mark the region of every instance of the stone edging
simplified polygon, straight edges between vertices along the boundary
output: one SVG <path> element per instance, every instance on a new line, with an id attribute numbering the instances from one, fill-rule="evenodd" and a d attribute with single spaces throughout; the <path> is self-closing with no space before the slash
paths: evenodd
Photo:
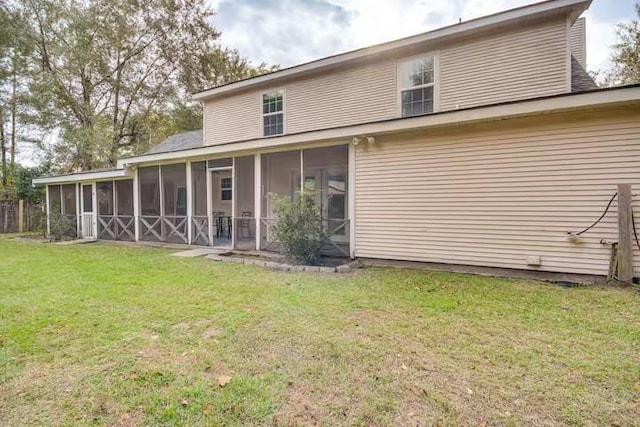
<path id="1" fill-rule="evenodd" d="M 354 261 L 335 267 L 296 265 L 278 262 L 234 256 L 215 254 L 210 254 L 205 257 L 215 261 L 228 262 L 249 265 L 255 265 L 264 267 L 279 271 L 308 272 L 335 273 L 348 273 L 355 269 L 358 261 Z"/>

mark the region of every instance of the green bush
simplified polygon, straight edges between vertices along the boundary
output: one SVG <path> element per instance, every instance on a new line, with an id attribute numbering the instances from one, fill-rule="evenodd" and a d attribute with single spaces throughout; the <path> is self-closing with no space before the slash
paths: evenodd
<path id="1" fill-rule="evenodd" d="M 325 231 L 323 226 L 321 213 L 313 195 L 297 193 L 293 200 L 286 198 L 275 199 L 275 214 L 277 222 L 274 228 L 274 237 L 282 246 L 285 255 L 292 260 L 309 265 L 318 265 L 323 247 L 329 242 L 329 237 Z"/>
<path id="2" fill-rule="evenodd" d="M 69 216 L 59 213 L 51 213 L 49 217 L 50 236 L 54 241 L 59 241 L 66 237 L 72 237 L 76 236 L 76 222 L 73 217 Z M 46 224 L 45 227 L 46 230 Z"/>

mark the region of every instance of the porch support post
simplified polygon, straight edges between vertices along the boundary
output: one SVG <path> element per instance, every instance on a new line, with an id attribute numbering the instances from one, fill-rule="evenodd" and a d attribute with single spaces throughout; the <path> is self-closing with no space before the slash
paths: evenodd
<path id="1" fill-rule="evenodd" d="M 160 222 L 161 230 L 160 237 L 161 235 L 160 241 L 166 241 L 166 237 L 164 217 L 165 217 L 164 194 L 164 190 L 162 172 L 162 166 L 158 164 L 158 174 L 159 192 L 160 212 L 159 210 L 160 216 Z"/>
<path id="2" fill-rule="evenodd" d="M 97 203 L 97 183 L 93 181 L 92 186 L 92 196 L 93 216 L 92 220 L 93 234 L 97 240 L 99 236 L 98 233 L 98 223 L 99 207 Z"/>
<path id="3" fill-rule="evenodd" d="M 350 258 L 355 259 L 355 248 L 356 244 L 355 235 L 355 223 L 356 211 L 355 207 L 356 189 L 355 181 L 356 167 L 356 148 L 351 142 L 348 146 L 348 169 L 347 180 L 348 184 L 347 195 L 349 226 L 349 242 Z"/>
<path id="4" fill-rule="evenodd" d="M 208 232 L 209 246 L 213 246 L 213 234 L 212 211 L 213 204 L 212 197 L 212 182 L 211 171 L 209 170 L 207 164 L 206 171 L 206 191 L 207 195 L 206 199 L 207 203 Z"/>
<path id="5" fill-rule="evenodd" d="M 261 236 L 261 227 L 262 205 L 262 188 L 261 155 L 260 153 L 254 155 L 254 205 L 256 229 L 255 228 L 256 250 L 260 250 Z"/>
<path id="6" fill-rule="evenodd" d="M 139 201 L 140 199 L 139 176 L 139 170 L 136 165 L 134 172 L 133 185 L 133 200 L 134 222 L 134 236 L 136 242 L 140 241 L 139 240 L 139 221 L 140 205 Z"/>
<path id="7" fill-rule="evenodd" d="M 48 237 L 50 234 L 50 211 L 51 213 L 50 206 L 50 202 L 49 185 L 45 185 L 46 193 L 46 232 Z"/>
<path id="8" fill-rule="evenodd" d="M 77 237 L 82 237 L 81 232 L 81 221 L 80 200 L 80 191 L 81 187 L 79 183 L 76 183 L 75 186 L 76 209 L 76 231 Z"/>
<path id="9" fill-rule="evenodd" d="M 236 157 L 232 157 L 232 167 L 231 171 L 232 179 L 232 202 L 231 225 L 231 231 L 232 229 L 231 238 L 231 248 L 235 249 L 236 247 L 235 243 L 236 227 L 236 209 L 237 191 L 236 166 L 235 168 L 236 161 Z"/>
<path id="10" fill-rule="evenodd" d="M 304 193 L 304 150 L 300 148 L 300 194 L 303 195 Z"/>
<path id="11" fill-rule="evenodd" d="M 187 222 L 188 244 L 191 245 L 192 243 L 192 214 L 193 207 L 192 196 L 193 192 L 192 183 L 192 176 L 191 161 L 187 159 L 186 164 L 186 197 L 187 207 L 186 211 L 187 215 Z"/>

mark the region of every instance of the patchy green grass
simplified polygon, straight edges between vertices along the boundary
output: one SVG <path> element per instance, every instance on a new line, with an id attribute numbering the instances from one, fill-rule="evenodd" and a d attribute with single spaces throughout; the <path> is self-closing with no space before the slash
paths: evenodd
<path id="1" fill-rule="evenodd" d="M 365 269 L 349 276 L 274 272 L 257 267 L 169 257 L 166 250 L 98 244 L 71 246 L 16 241 L 0 239 L 0 419 L 3 425 L 442 425 L 501 423 L 505 425 L 603 424 L 640 425 L 640 297 L 631 290 L 597 287 L 564 289 L 549 284 L 466 275 L 387 269 Z"/>

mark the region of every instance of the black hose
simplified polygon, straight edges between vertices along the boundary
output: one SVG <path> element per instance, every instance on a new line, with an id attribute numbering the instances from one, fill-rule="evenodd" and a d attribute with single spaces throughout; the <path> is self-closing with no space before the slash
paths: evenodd
<path id="1" fill-rule="evenodd" d="M 617 191 L 612 197 L 606 207 L 606 208 L 603 213 L 593 224 L 581 231 L 577 233 L 574 233 L 568 232 L 568 234 L 581 235 L 595 226 L 604 218 L 608 211 L 613 201 L 616 197 L 617 195 Z"/>
<path id="2" fill-rule="evenodd" d="M 636 244 L 639 250 L 640 250 L 640 243 L 636 229 L 635 220 L 633 212 L 633 210 L 631 216 L 632 222 L 632 226 Z"/>

